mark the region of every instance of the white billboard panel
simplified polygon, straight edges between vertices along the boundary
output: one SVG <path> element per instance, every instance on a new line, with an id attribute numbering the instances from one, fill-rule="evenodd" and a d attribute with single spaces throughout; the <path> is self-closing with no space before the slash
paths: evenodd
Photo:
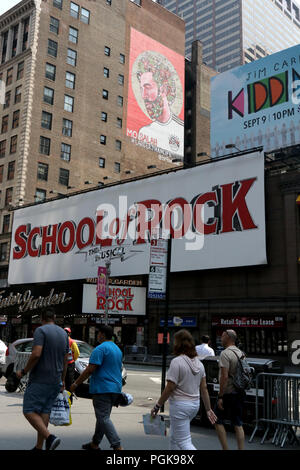
<path id="1" fill-rule="evenodd" d="M 171 271 L 186 271 L 262 264 L 266 263 L 264 186 L 264 160 L 260 152 L 204 165 L 109 187 L 17 210 L 14 215 L 9 271 L 9 284 L 17 284 L 82 279 L 97 277 L 98 266 L 105 266 L 105 261 L 111 256 L 111 276 L 124 276 L 149 274 L 150 252 L 150 237 L 161 230 L 164 235 L 172 234 Z"/>

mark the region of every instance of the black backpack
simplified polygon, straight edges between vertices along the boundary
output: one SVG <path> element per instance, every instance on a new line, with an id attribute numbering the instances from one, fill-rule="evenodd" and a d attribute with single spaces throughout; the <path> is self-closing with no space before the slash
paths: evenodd
<path id="1" fill-rule="evenodd" d="M 231 350 L 236 356 L 238 359 L 237 367 L 235 375 L 233 377 L 233 384 L 237 391 L 243 391 L 248 390 L 251 388 L 253 379 L 253 368 L 249 366 L 249 365 L 245 357 L 245 354 L 243 352 L 241 359 L 236 352 L 233 350 Z"/>

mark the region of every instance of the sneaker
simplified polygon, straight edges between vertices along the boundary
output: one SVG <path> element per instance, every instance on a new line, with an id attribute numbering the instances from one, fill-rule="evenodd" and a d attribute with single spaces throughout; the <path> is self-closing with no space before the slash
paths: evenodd
<path id="1" fill-rule="evenodd" d="M 36 447 L 35 447 L 30 450 L 32 451 L 41 451 L 44 449 L 40 449 Z"/>
<path id="2" fill-rule="evenodd" d="M 46 440 L 46 450 L 55 450 L 57 448 L 61 441 L 59 438 L 54 435 L 50 434 L 48 438 Z"/>
<path id="3" fill-rule="evenodd" d="M 91 443 L 86 443 L 88 444 L 83 444 L 82 447 L 83 450 L 102 450 L 98 447 L 96 448 L 92 447 Z"/>

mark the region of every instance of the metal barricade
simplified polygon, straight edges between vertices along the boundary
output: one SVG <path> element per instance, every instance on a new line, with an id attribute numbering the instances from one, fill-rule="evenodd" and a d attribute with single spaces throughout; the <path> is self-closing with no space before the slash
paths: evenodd
<path id="1" fill-rule="evenodd" d="M 147 347 L 142 346 L 138 346 L 132 345 L 134 346 L 125 346 L 124 351 L 124 362 L 129 361 L 140 361 L 145 362 L 147 359 Z"/>
<path id="2" fill-rule="evenodd" d="M 31 354 L 30 352 L 21 352 L 17 351 L 14 363 L 14 373 L 18 370 L 22 370 L 26 365 Z M 29 376 L 29 374 L 25 374 L 27 375 L 23 376 L 18 387 L 19 391 L 21 392 L 25 391 L 28 382 Z"/>
<path id="3" fill-rule="evenodd" d="M 262 445 L 268 436 L 272 439 L 272 444 L 283 447 L 286 444 L 288 437 L 291 444 L 295 442 L 300 446 L 300 442 L 296 434 L 297 430 L 300 426 L 300 374 L 285 374 L 259 373 L 256 378 L 256 425 L 249 441 L 250 443 L 259 429 L 263 428 L 265 432 L 261 441 Z M 259 402 L 258 393 L 258 389 L 263 389 L 263 403 Z"/>

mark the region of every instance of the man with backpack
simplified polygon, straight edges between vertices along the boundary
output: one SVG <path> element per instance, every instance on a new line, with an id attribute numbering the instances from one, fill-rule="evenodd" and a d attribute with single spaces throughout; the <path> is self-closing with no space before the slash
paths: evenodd
<path id="1" fill-rule="evenodd" d="M 251 379 L 251 370 L 246 361 L 244 354 L 236 345 L 237 335 L 234 330 L 227 330 L 222 333 L 221 341 L 222 345 L 225 349 L 221 352 L 219 363 L 219 379 L 220 389 L 215 409 L 215 413 L 218 419 L 215 426 L 218 437 L 222 446 L 223 450 L 228 450 L 227 438 L 224 426 L 224 420 L 229 418 L 235 429 L 238 449 L 243 451 L 244 447 L 245 437 L 243 428 L 242 417 L 243 406 L 246 394 L 244 391 L 250 387 Z"/>

